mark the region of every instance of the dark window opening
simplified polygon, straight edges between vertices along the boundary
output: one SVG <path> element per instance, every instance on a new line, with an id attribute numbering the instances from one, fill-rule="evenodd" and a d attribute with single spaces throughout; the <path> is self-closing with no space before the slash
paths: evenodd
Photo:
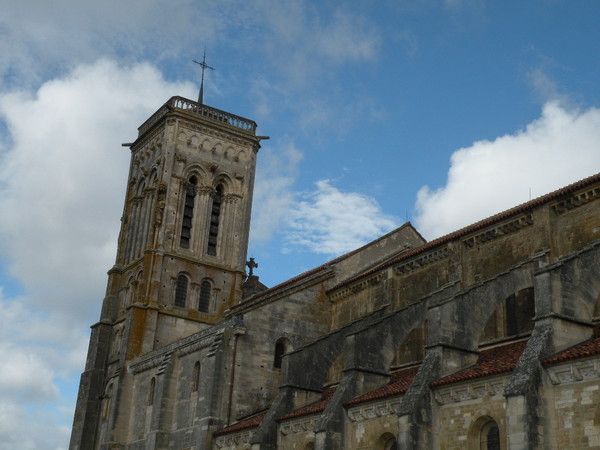
<path id="1" fill-rule="evenodd" d="M 174 303 L 176 307 L 185 307 L 186 305 L 187 290 L 188 284 L 188 278 L 184 275 L 179 275 L 178 279 L 177 277 L 175 296 L 175 301 Z"/>
<path id="2" fill-rule="evenodd" d="M 189 178 L 189 183 L 186 187 L 186 192 L 183 215 L 180 240 L 180 248 L 189 248 L 190 244 L 192 225 L 195 197 L 195 185 L 197 184 L 197 180 L 195 176 Z"/>
<path id="3" fill-rule="evenodd" d="M 283 356 L 286 351 L 286 346 L 284 341 L 280 340 L 276 342 L 275 348 L 273 366 L 275 368 L 281 368 L 282 364 L 282 360 Z"/>
<path id="4" fill-rule="evenodd" d="M 504 302 L 497 308 L 488 320 L 484 329 L 481 341 L 486 342 L 523 335 L 532 332 L 534 325 L 535 307 L 534 292 L 533 288 L 526 288 L 506 298 Z"/>
<path id="5" fill-rule="evenodd" d="M 201 284 L 200 295 L 199 300 L 198 311 L 205 313 L 209 312 L 212 287 L 210 281 L 204 280 Z"/>
<path id="6" fill-rule="evenodd" d="M 219 227 L 221 208 L 223 188 L 220 184 L 216 189 L 213 198 L 209 228 L 208 239 L 207 252 L 209 255 L 216 256 L 217 242 Z"/>
<path id="7" fill-rule="evenodd" d="M 487 432 L 486 441 L 487 446 L 487 450 L 500 450 L 500 439 L 499 430 L 498 426 L 494 425 L 489 428 Z"/>
<path id="8" fill-rule="evenodd" d="M 147 401 L 148 406 L 149 406 L 153 405 L 154 401 L 155 387 L 155 382 L 156 384 L 155 378 L 152 378 L 150 382 L 148 394 L 148 403 Z"/>
<path id="9" fill-rule="evenodd" d="M 200 362 L 196 362 L 194 368 L 193 376 L 192 381 L 192 392 L 194 392 L 198 391 L 200 378 Z"/>

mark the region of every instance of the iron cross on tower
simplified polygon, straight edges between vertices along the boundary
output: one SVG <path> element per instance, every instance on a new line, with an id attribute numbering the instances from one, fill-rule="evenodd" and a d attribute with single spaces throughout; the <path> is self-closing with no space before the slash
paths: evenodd
<path id="1" fill-rule="evenodd" d="M 193 62 L 200 65 L 202 69 L 201 74 L 201 84 L 199 93 L 198 102 L 199 104 L 203 104 L 203 89 L 204 77 L 205 69 L 209 68 L 207 69 L 215 70 L 214 68 L 206 64 L 206 49 L 204 49 L 203 59 L 201 63 L 195 60 L 193 60 Z"/>

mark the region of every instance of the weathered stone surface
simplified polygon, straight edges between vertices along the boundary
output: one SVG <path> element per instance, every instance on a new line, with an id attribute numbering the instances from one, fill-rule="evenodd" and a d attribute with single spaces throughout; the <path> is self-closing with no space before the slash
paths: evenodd
<path id="1" fill-rule="evenodd" d="M 449 449 L 480 448 L 497 430 L 500 449 L 591 448 L 600 446 L 600 342 L 591 337 L 600 312 L 600 174 L 428 243 L 409 223 L 369 244 L 270 289 L 264 289 L 255 274 L 244 284 L 255 163 L 260 141 L 253 122 L 176 97 L 141 126 L 139 139 L 132 145 L 131 169 L 116 264 L 110 271 L 100 321 L 93 327 L 85 371 L 82 375 L 70 449 L 385 449 L 397 445 L 404 449 Z M 521 348 L 510 365 L 500 356 L 483 364 L 481 359 L 490 349 L 501 350 L 513 344 Z M 397 377 L 406 368 L 415 377 L 400 391 Z M 175 301 L 181 275 L 187 278 L 187 294 Z M 200 300 L 204 281 L 212 288 L 201 309 Z M 544 363 L 549 356 L 565 351 L 555 362 Z M 586 341 L 585 352 L 571 349 Z"/>

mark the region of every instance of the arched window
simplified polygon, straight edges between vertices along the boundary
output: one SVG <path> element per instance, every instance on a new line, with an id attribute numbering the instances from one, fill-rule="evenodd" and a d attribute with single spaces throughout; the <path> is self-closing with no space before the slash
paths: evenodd
<path id="1" fill-rule="evenodd" d="M 155 385 L 156 381 L 154 377 L 153 377 L 150 382 L 148 393 L 147 403 L 149 407 L 150 406 L 153 405 L 154 401 L 155 389 Z"/>
<path id="2" fill-rule="evenodd" d="M 527 288 L 519 291 L 515 294 L 510 295 L 496 309 L 487 322 L 481 338 L 481 342 L 493 341 L 499 339 L 520 336 L 531 332 L 534 325 L 533 319 L 535 315 L 535 307 L 534 292 L 533 288 Z"/>
<path id="3" fill-rule="evenodd" d="M 398 445 L 397 440 L 393 437 L 389 439 L 385 445 L 384 450 L 398 450 Z"/>
<path id="4" fill-rule="evenodd" d="M 191 176 L 186 187 L 186 191 L 183 215 L 181 230 L 180 245 L 181 248 L 189 248 L 190 246 L 192 223 L 194 208 L 195 196 L 196 192 L 195 187 L 197 183 L 197 180 L 195 176 Z"/>
<path id="5" fill-rule="evenodd" d="M 186 302 L 188 283 L 188 279 L 186 275 L 180 274 L 177 279 L 176 283 L 175 298 L 174 305 L 177 307 L 186 307 Z"/>
<path id="6" fill-rule="evenodd" d="M 195 363 L 192 379 L 192 384 L 191 389 L 192 387 L 192 392 L 194 392 L 198 391 L 199 384 L 200 378 L 200 372 L 201 366 L 199 361 Z"/>
<path id="7" fill-rule="evenodd" d="M 398 347 L 391 365 L 394 367 L 405 365 L 411 363 L 415 363 L 423 360 L 425 353 L 425 347 L 427 339 L 427 323 L 424 323 L 422 327 L 415 328 L 409 332 Z"/>
<path id="8" fill-rule="evenodd" d="M 217 241 L 219 229 L 220 218 L 223 189 L 222 185 L 218 185 L 215 190 L 212 203 L 211 214 L 208 237 L 207 252 L 209 255 L 216 256 L 217 245 Z"/>
<path id="9" fill-rule="evenodd" d="M 480 450 L 500 450 L 500 438 L 499 427 L 495 421 L 488 421 L 484 426 L 481 431 L 480 438 Z"/>
<path id="10" fill-rule="evenodd" d="M 281 368 L 283 355 L 287 352 L 288 348 L 288 339 L 282 338 L 276 342 L 275 347 L 273 365 L 274 368 Z"/>
<path id="11" fill-rule="evenodd" d="M 386 433 L 385 433 L 380 437 L 378 442 L 379 444 L 376 448 L 384 450 L 398 450 L 398 444 L 395 436 L 388 432 Z"/>
<path id="12" fill-rule="evenodd" d="M 475 421 L 470 428 L 468 435 L 468 449 L 487 450 L 500 450 L 501 446 L 501 437 L 499 425 L 491 416 L 482 416 Z"/>
<path id="13" fill-rule="evenodd" d="M 199 312 L 208 313 L 210 308 L 210 303 L 212 288 L 211 282 L 207 280 L 203 280 L 201 284 L 198 308 Z"/>

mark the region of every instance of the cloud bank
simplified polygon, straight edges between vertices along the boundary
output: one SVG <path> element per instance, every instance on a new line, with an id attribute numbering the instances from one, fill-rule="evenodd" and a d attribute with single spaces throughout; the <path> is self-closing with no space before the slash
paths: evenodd
<path id="1" fill-rule="evenodd" d="M 378 203 L 372 198 L 356 192 L 343 192 L 331 185 L 330 180 L 321 180 L 316 183 L 316 190 L 304 194 L 303 198 L 292 204 L 286 220 L 287 230 L 285 234 L 286 247 L 285 251 L 296 249 L 308 250 L 317 254 L 338 255 L 353 250 L 390 231 L 397 226 L 397 219 L 384 213 Z"/>
<path id="2" fill-rule="evenodd" d="M 193 86 L 166 82 L 159 71 L 145 63 L 125 67 L 104 59 L 90 65 L 81 65 L 64 77 L 47 82 L 34 94 L 19 92 L 0 95 L 0 115 L 10 133 L 0 153 L 0 209 L 5 212 L 0 221 L 0 250 L 7 263 L 10 274 L 24 286 L 21 295 L 0 298 L 0 357 L 6 366 L 0 373 L 0 441 L 0 448 L 58 448 L 58 442 L 67 442 L 73 410 L 72 398 L 61 397 L 60 383 L 77 383 L 72 377 L 82 369 L 88 342 L 87 326 L 97 319 L 106 281 L 105 272 L 113 264 L 129 163 L 129 151 L 119 146 L 117 139 L 128 143 L 135 138 L 135 130 L 160 104 L 175 92 L 193 92 Z M 42 419 L 33 416 L 48 407 L 52 409 Z"/>
<path id="3" fill-rule="evenodd" d="M 417 194 L 415 223 L 420 232 L 429 239 L 437 237 L 516 205 L 559 188 L 597 172 L 600 168 L 600 109 L 592 108 L 584 110 L 570 109 L 555 100 L 545 103 L 540 117 L 518 132 L 489 140 L 479 141 L 468 147 L 459 149 L 452 155 L 446 185 L 434 190 L 425 185 Z"/>

